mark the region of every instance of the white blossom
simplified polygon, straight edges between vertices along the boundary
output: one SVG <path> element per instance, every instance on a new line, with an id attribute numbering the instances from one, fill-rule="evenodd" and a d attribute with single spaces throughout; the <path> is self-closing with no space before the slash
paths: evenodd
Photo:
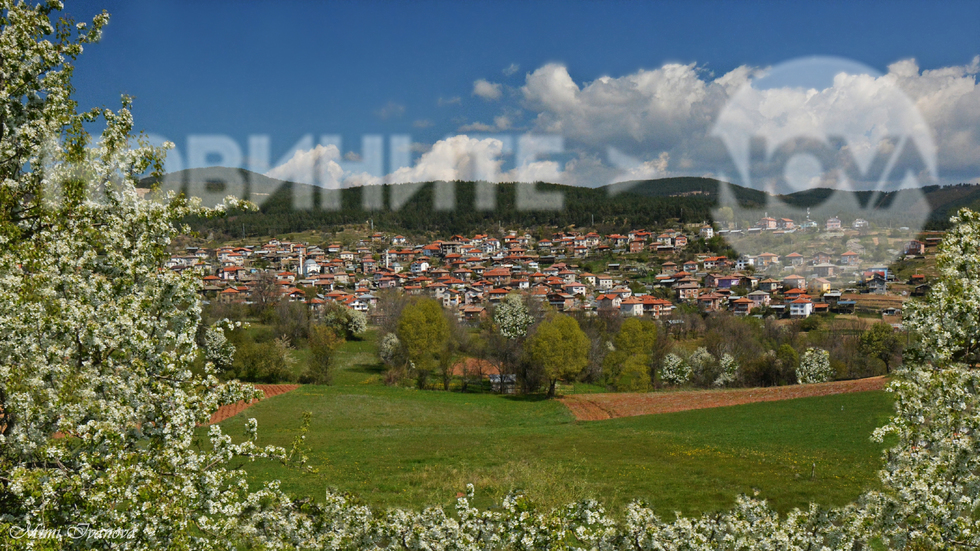
<path id="1" fill-rule="evenodd" d="M 833 379 L 834 373 L 830 364 L 829 353 L 825 350 L 814 348 L 808 348 L 802 356 L 796 370 L 797 380 L 799 384 L 805 384 L 826 382 Z"/>
<path id="2" fill-rule="evenodd" d="M 516 293 L 510 293 L 495 307 L 493 319 L 495 323 L 498 327 L 501 335 L 509 339 L 517 338 L 526 336 L 529 327 L 534 322 L 534 318 L 530 314 L 527 306 L 520 295 Z"/>
<path id="3" fill-rule="evenodd" d="M 739 367 L 737 360 L 730 354 L 726 353 L 722 355 L 720 362 L 721 371 L 717 378 L 714 382 L 714 386 L 721 387 L 727 386 L 738 380 L 740 365 Z"/>
<path id="4" fill-rule="evenodd" d="M 661 379 L 668 384 L 680 385 L 686 383 L 690 378 L 692 374 L 692 369 L 681 357 L 673 353 L 668 353 L 664 358 L 661 370 Z"/>

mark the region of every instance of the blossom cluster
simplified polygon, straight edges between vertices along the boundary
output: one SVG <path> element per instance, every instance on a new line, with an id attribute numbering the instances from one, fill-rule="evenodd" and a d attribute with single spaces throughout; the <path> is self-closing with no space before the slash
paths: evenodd
<path id="1" fill-rule="evenodd" d="M 681 385 L 687 382 L 690 378 L 692 374 L 692 368 L 679 356 L 673 353 L 668 353 L 664 358 L 661 369 L 661 380 L 668 384 Z"/>
<path id="2" fill-rule="evenodd" d="M 738 380 L 740 367 L 735 357 L 728 353 L 725 353 L 720 360 L 720 365 L 721 371 L 713 384 L 718 387 L 723 387 L 733 383 Z"/>
<path id="3" fill-rule="evenodd" d="M 517 338 L 526 336 L 529 327 L 533 324 L 534 320 L 526 306 L 519 295 L 513 293 L 508 295 L 499 303 L 494 311 L 494 322 L 499 328 L 501 335 L 509 339 Z"/>

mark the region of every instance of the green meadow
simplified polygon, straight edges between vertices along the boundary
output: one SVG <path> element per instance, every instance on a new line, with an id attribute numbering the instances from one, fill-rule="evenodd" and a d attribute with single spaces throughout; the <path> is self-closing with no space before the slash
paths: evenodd
<path id="1" fill-rule="evenodd" d="M 890 396 L 883 392 L 868 392 L 593 422 L 578 422 L 560 402 L 536 397 L 417 390 L 384 386 L 371 338 L 345 344 L 338 353 L 336 378 L 332 386 L 309 386 L 263 401 L 221 425 L 233 438 L 241 434 L 246 417 L 258 419 L 260 443 L 289 447 L 301 428 L 304 411 L 313 414 L 307 440 L 309 463 L 318 472 L 308 473 L 265 460 L 243 463 L 255 485 L 277 478 L 292 495 L 322 498 L 327 487 L 356 494 L 365 503 L 380 507 L 450 506 L 468 482 L 475 485 L 477 506 L 496 507 L 507 493 L 519 489 L 544 508 L 586 498 L 598 499 L 615 512 L 639 498 L 665 516 L 675 512 L 694 514 L 731 508 L 738 494 L 758 495 L 782 512 L 814 502 L 827 506 L 845 504 L 875 485 L 883 447 L 868 440 L 874 428 L 885 423 L 892 410 Z"/>

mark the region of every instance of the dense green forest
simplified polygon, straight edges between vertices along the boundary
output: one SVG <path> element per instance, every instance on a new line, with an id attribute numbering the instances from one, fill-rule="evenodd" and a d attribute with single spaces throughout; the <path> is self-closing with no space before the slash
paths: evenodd
<path id="1" fill-rule="evenodd" d="M 553 184 L 493 184 L 496 206 L 491 210 L 475 209 L 478 184 L 469 182 L 380 185 L 383 209 L 365 209 L 364 190 L 377 188 L 355 187 L 338 190 L 312 189 L 312 195 L 323 204 L 339 204 L 340 208 L 293 209 L 293 189 L 311 193 L 306 185 L 276 180 L 246 170 L 215 167 L 182 171 L 167 176 L 168 187 L 200 189 L 204 184 L 219 192 L 222 183 L 234 180 L 243 183 L 244 194 L 260 206 L 259 212 L 232 212 L 225 218 L 188 220 L 193 230 L 221 237 L 276 235 L 312 230 L 332 230 L 348 224 L 362 224 L 371 219 L 376 229 L 383 231 L 429 234 L 440 237 L 481 232 L 497 227 L 593 227 L 604 234 L 636 228 L 654 228 L 669 223 L 694 223 L 711 220 L 711 210 L 718 200 L 720 181 L 708 178 L 684 177 L 619 183 L 597 188 L 576 187 Z M 980 184 L 922 188 L 933 209 L 927 225 L 929 229 L 944 229 L 950 215 L 963 206 L 980 207 Z M 534 186 L 536 193 L 560 192 L 564 197 L 563 208 L 551 210 L 520 210 L 515 206 L 519 187 Z M 817 206 L 828 197 L 832 190 L 815 189 L 779 197 L 793 207 Z M 764 192 L 734 185 L 730 187 L 742 208 L 763 209 L 767 197 Z M 887 207 L 892 194 L 881 194 L 875 200 L 876 205 Z M 871 200 L 872 192 L 857 192 L 859 202 L 864 206 Z M 440 207 L 434 201 L 436 187 L 440 185 Z M 142 184 L 149 188 L 155 181 L 146 178 Z M 340 194 L 328 198 L 320 194 Z"/>

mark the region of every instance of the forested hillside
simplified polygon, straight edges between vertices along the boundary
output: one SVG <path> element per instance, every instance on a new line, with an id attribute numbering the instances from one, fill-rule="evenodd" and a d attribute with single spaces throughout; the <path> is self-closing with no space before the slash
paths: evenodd
<path id="1" fill-rule="evenodd" d="M 214 220 L 194 219 L 189 221 L 194 230 L 238 236 L 244 231 L 246 235 L 269 235 L 328 228 L 373 220 L 376 229 L 403 232 L 429 232 L 442 236 L 479 232 L 493 227 L 584 226 L 594 224 L 603 231 L 656 226 L 671 218 L 681 223 L 709 221 L 714 198 L 705 194 L 682 197 L 656 196 L 631 192 L 614 194 L 603 188 L 584 188 L 541 183 L 535 185 L 538 193 L 560 191 L 564 197 L 563 208 L 555 210 L 518 210 L 515 203 L 518 187 L 532 184 L 495 184 L 496 209 L 480 210 L 475 209 L 476 184 L 472 182 L 453 182 L 448 188 L 453 190 L 455 209 L 435 208 L 434 199 L 435 183 L 421 184 L 413 195 L 397 209 L 392 209 L 392 189 L 406 184 L 382 186 L 385 209 L 365 209 L 363 205 L 362 186 L 340 190 L 340 209 L 293 209 L 293 187 L 304 185 L 275 180 L 243 170 L 238 171 L 205 169 L 205 171 L 184 171 L 176 177 L 185 182 L 221 180 L 233 176 L 245 178 L 249 198 L 261 207 L 258 212 L 233 212 L 226 218 Z M 338 193 L 338 191 L 316 189 L 314 193 Z M 657 182 L 643 183 L 643 190 Z M 406 187 L 395 195 L 407 195 Z M 152 182 L 144 179 L 143 185 L 149 186 Z"/>
<path id="2" fill-rule="evenodd" d="M 293 209 L 293 190 L 306 185 L 272 179 L 246 170 L 217 167 L 182 171 L 168 176 L 168 181 L 199 188 L 208 183 L 236 180 L 244 183 L 246 195 L 261 207 L 258 212 L 234 212 L 226 218 L 210 220 L 196 219 L 188 220 L 195 231 L 212 232 L 217 236 L 248 236 L 282 234 L 310 230 L 328 230 L 343 225 L 373 220 L 375 228 L 384 231 L 427 233 L 443 237 L 485 231 L 494 227 L 595 226 L 600 232 L 614 232 L 637 228 L 652 228 L 668 223 L 690 223 L 708 221 L 718 197 L 720 181 L 708 178 L 684 177 L 618 183 L 598 188 L 585 188 L 542 183 L 536 184 L 537 193 L 561 192 L 564 197 L 563 208 L 555 210 L 517 210 L 515 202 L 518 188 L 532 184 L 495 184 L 496 207 L 491 210 L 478 210 L 474 205 L 478 186 L 473 182 L 440 183 L 441 207 L 434 202 L 436 183 L 382 185 L 383 209 L 366 209 L 362 186 L 339 190 L 313 189 L 314 198 L 321 193 L 340 194 L 339 208 Z M 923 189 L 934 211 L 926 227 L 933 229 L 945 228 L 950 214 L 962 206 L 980 207 L 980 185 L 930 186 Z M 815 189 L 779 197 L 788 204 L 797 207 L 816 206 L 823 202 L 833 190 Z M 763 192 L 733 185 L 730 189 L 743 208 L 764 209 L 767 195 Z M 893 195 L 889 193 L 877 196 L 875 204 L 887 207 Z M 859 203 L 867 205 L 873 192 L 857 192 Z M 148 187 L 154 182 L 145 178 L 141 185 Z M 451 190 L 448 200 L 445 192 Z M 332 203 L 324 198 L 323 204 Z"/>

